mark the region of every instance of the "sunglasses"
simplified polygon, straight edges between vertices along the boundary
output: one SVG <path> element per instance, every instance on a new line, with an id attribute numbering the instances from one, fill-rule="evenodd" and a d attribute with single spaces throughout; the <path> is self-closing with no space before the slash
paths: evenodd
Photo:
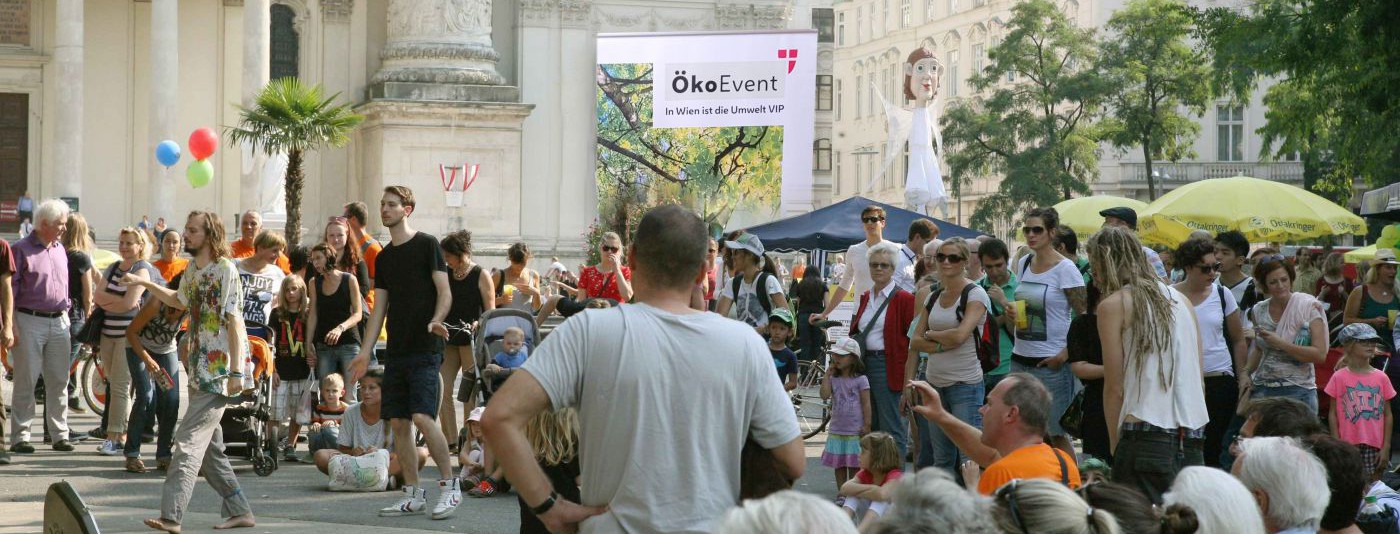
<path id="1" fill-rule="evenodd" d="M 885 221 L 885 217 L 862 217 L 862 222 L 868 224 L 881 222 Z"/>
<path id="2" fill-rule="evenodd" d="M 602 248 L 603 251 L 612 253 L 620 251 L 619 247 L 607 245 L 603 245 Z"/>
<path id="3" fill-rule="evenodd" d="M 879 262 L 872 262 L 868 264 L 872 270 L 877 269 L 891 269 L 895 266 L 891 263 Z"/>
<path id="4" fill-rule="evenodd" d="M 1046 229 L 1044 226 L 1025 226 L 1021 229 L 1025 235 L 1039 235 L 1045 233 Z"/>
<path id="5" fill-rule="evenodd" d="M 1029 530 L 1025 524 L 1020 511 L 1016 495 L 1016 491 L 1019 485 L 1020 479 L 1014 479 L 1002 486 L 995 494 L 996 498 L 1007 502 L 1010 514 L 1014 524 L 1019 528 L 1022 533 L 1029 534 Z"/>
<path id="6" fill-rule="evenodd" d="M 1199 265 L 1196 266 L 1202 274 L 1210 274 L 1220 270 L 1222 266 L 1222 262 L 1217 262 L 1213 264 Z"/>
<path id="7" fill-rule="evenodd" d="M 953 255 L 938 253 L 933 256 L 937 262 L 942 263 L 946 262 L 953 264 L 961 263 L 967 259 L 966 257 L 959 255 Z"/>

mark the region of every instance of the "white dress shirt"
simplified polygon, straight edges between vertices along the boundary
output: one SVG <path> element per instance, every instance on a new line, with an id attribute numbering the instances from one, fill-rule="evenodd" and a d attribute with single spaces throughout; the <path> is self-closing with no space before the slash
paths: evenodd
<path id="1" fill-rule="evenodd" d="M 867 322 L 871 320 L 871 316 L 879 309 L 882 303 L 888 300 L 897 287 L 892 281 L 879 292 L 872 292 L 863 312 L 856 319 L 856 324 L 861 329 L 861 335 L 870 334 L 865 339 L 865 351 L 883 351 L 885 347 L 883 336 L 885 320 L 888 314 L 888 308 L 880 312 L 879 316 L 875 317 L 873 323 L 866 329 Z"/>

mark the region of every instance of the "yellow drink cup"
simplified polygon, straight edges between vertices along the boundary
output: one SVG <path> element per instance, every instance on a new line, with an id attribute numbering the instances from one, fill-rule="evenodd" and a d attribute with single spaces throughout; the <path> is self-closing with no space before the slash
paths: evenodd
<path id="1" fill-rule="evenodd" d="M 1388 325 L 1390 328 L 1394 328 L 1397 318 L 1397 310 L 1388 310 Z"/>
<path id="2" fill-rule="evenodd" d="M 1028 328 L 1028 319 L 1026 311 L 1027 310 L 1026 301 L 1019 301 L 1012 301 L 1016 312 L 1015 324 L 1017 329 L 1024 329 Z"/>

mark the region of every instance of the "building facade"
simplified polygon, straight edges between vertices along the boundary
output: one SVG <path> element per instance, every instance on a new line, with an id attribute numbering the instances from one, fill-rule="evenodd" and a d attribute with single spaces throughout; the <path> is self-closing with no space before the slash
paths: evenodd
<path id="1" fill-rule="evenodd" d="M 968 79 L 989 65 L 988 53 L 1005 35 L 1014 0 L 849 0 L 835 3 L 835 68 L 833 117 L 832 198 L 837 200 L 859 195 L 902 206 L 906 157 L 896 157 L 889 169 L 881 169 L 885 161 L 886 123 L 881 97 L 899 105 L 908 105 L 903 98 L 903 65 L 912 49 L 929 46 L 945 66 L 938 106 L 945 110 L 951 102 L 977 96 Z M 1265 109 L 1260 98 L 1262 88 L 1249 103 L 1235 104 L 1223 99 L 1214 103 L 1200 121 L 1201 131 L 1195 143 L 1196 158 L 1184 162 L 1156 162 L 1158 195 L 1190 181 L 1240 174 L 1301 184 L 1301 165 L 1294 161 L 1261 161 L 1258 155 L 1263 142 L 1255 130 L 1263 124 Z M 1147 183 L 1140 150 L 1120 151 L 1104 145 L 1101 155 L 1098 178 L 1091 185 L 1094 194 L 1108 194 L 1148 200 Z M 972 176 L 957 195 L 949 186 L 949 220 L 966 226 L 981 199 L 998 190 L 1000 176 Z M 1055 0 L 1072 21 L 1084 27 L 1102 27 L 1123 0 Z M 1000 75 L 1000 84 L 1018 84 L 1014 72 Z M 1010 229 L 984 229 L 1004 236 Z M 945 180 L 950 176 L 944 161 Z"/>

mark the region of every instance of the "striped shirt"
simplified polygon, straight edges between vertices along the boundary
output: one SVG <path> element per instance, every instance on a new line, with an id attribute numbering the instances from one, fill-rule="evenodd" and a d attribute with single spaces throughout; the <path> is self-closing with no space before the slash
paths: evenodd
<path id="1" fill-rule="evenodd" d="M 151 279 L 161 283 L 161 276 L 157 270 L 144 260 L 137 260 L 129 271 L 123 271 L 119 262 L 112 264 L 107 271 L 105 279 L 105 291 L 120 298 L 124 298 L 130 288 L 119 283 L 122 277 L 129 272 L 139 272 L 144 270 Z M 124 337 L 127 328 L 140 310 L 140 302 L 137 302 L 131 309 L 123 313 L 106 312 L 102 328 L 102 334 L 106 337 Z"/>

